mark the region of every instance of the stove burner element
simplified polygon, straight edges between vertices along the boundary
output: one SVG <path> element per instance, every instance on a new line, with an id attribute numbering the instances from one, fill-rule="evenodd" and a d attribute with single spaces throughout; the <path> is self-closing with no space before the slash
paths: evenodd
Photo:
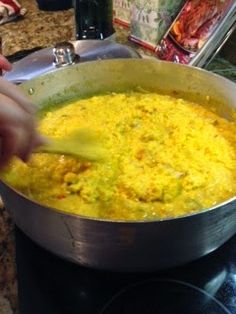
<path id="1" fill-rule="evenodd" d="M 137 284 L 131 285 L 117 293 L 104 307 L 100 313 L 101 314 L 172 314 L 176 313 L 187 314 L 232 314 L 226 307 L 215 298 L 202 289 L 188 283 L 182 281 L 166 279 L 156 279 L 139 282 Z"/>
<path id="2" fill-rule="evenodd" d="M 170 269 L 166 272 L 144 273 L 115 273 L 85 268 L 64 260 L 41 248 L 16 228 L 15 232 L 16 246 L 16 262 L 17 266 L 20 313 L 25 314 L 128 314 L 203 314 L 236 313 L 236 236 L 216 251 L 196 261 L 178 268 Z"/>

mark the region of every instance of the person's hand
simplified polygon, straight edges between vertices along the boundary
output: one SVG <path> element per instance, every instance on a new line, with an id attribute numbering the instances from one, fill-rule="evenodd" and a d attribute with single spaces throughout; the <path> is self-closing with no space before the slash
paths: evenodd
<path id="1" fill-rule="evenodd" d="M 0 77 L 0 169 L 7 165 L 10 160 L 14 155 L 17 156 L 24 161 L 27 161 L 33 149 L 45 143 L 45 140 L 37 133 L 35 116 L 33 107 L 29 100 L 18 87 Z M 4 67 L 7 68 L 9 64 L 5 63 Z"/>
<path id="2" fill-rule="evenodd" d="M 7 71 L 10 71 L 12 69 L 12 65 L 11 64 L 5 57 L 0 54 L 0 69 Z"/>

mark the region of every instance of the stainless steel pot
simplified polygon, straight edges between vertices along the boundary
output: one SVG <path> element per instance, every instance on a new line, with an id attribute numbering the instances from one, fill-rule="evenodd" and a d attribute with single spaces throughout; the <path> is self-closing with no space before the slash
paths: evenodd
<path id="1" fill-rule="evenodd" d="M 28 199 L 23 195 L 17 192 L 1 181 L 0 185 L 2 197 L 6 207 L 11 213 L 18 227 L 41 246 L 58 255 L 79 264 L 95 268 L 120 271 L 144 271 L 168 268 L 194 260 L 216 249 L 236 233 L 236 197 L 224 203 L 196 214 L 178 218 L 146 222 L 120 222 L 92 219 L 66 214 L 39 204 Z M 114 60 L 96 61 L 80 64 L 59 70 L 53 73 L 46 74 L 21 85 L 21 87 L 38 107 L 43 107 L 48 101 L 56 103 L 76 95 L 82 96 L 110 91 L 118 92 L 139 87 L 149 90 L 157 90 L 171 94 L 172 92 L 182 94 L 187 98 L 197 97 L 202 103 L 214 105 L 218 113 L 231 119 L 236 106 L 236 85 L 225 79 L 200 69 L 169 63 L 152 60 L 122 59 Z"/>

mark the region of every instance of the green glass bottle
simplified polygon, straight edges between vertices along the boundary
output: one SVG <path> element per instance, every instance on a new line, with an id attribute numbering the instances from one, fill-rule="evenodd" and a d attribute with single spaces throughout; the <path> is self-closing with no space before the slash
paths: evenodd
<path id="1" fill-rule="evenodd" d="M 75 19 L 76 27 L 76 40 L 91 39 L 104 39 L 111 36 L 114 32 L 113 23 L 113 0 L 74 0 Z"/>

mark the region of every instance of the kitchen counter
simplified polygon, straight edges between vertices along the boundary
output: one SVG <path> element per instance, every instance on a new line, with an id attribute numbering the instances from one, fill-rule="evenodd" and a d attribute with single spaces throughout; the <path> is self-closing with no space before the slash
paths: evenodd
<path id="1" fill-rule="evenodd" d="M 16 21 L 0 26 L 0 33 L 2 37 L 3 47 L 3 55 L 9 55 L 23 49 L 30 49 L 34 47 L 40 46 L 44 47 L 54 45 L 56 42 L 74 39 L 74 27 L 73 10 L 59 11 L 52 12 L 40 11 L 37 6 L 36 1 L 26 0 L 20 0 L 21 6 L 27 9 L 26 15 Z"/>
<path id="2" fill-rule="evenodd" d="M 20 50 L 29 49 L 36 47 L 46 47 L 53 46 L 58 42 L 73 40 L 75 40 L 75 24 L 74 20 L 73 9 L 62 11 L 49 12 L 47 11 L 40 11 L 37 6 L 36 1 L 28 0 L 21 0 L 20 2 L 27 10 L 26 15 L 16 21 L 0 26 L 0 32 L 3 44 L 3 54 L 7 56 L 12 54 Z M 128 33 L 126 29 L 119 26 L 115 26 L 116 32 L 116 39 L 119 43 L 128 44 L 132 47 L 137 49 L 140 52 L 151 55 L 152 53 L 144 50 L 133 43 L 127 41 Z"/>
<path id="3" fill-rule="evenodd" d="M 0 33 L 2 37 L 3 45 L 3 54 L 7 56 L 21 50 L 31 49 L 35 47 L 44 47 L 53 46 L 56 42 L 75 40 L 75 31 L 73 9 L 64 11 L 50 12 L 40 11 L 37 7 L 36 1 L 30 0 L 21 0 L 22 7 L 26 7 L 27 11 L 25 16 L 13 22 L 4 25 L 0 25 Z M 13 225 L 9 216 L 1 205 L 0 214 L 0 314 L 6 314 L 17 313 L 17 285 L 15 265 L 14 252 Z M 152 55 L 152 53 L 144 50 L 133 43 L 129 42 L 127 38 L 128 34 L 127 30 L 119 26 L 115 26 L 116 30 L 116 39 L 119 43 L 128 44 L 142 54 Z M 213 65 L 211 70 L 216 69 Z M 222 69 L 225 71 L 225 64 Z"/>

